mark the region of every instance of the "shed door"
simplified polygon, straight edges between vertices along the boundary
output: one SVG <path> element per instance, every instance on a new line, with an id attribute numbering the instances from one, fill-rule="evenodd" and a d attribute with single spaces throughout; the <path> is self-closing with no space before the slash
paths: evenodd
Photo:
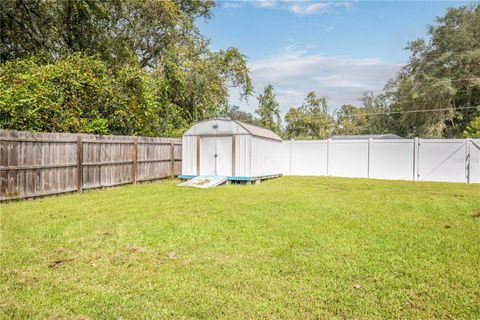
<path id="1" fill-rule="evenodd" d="M 230 135 L 225 137 L 201 137 L 200 144 L 200 175 L 207 175 L 230 176 L 232 175 L 232 138 Z"/>
<path id="2" fill-rule="evenodd" d="M 217 144 L 216 171 L 216 175 L 223 176 L 232 176 L 232 136 L 228 136 L 224 137 L 216 137 Z"/>

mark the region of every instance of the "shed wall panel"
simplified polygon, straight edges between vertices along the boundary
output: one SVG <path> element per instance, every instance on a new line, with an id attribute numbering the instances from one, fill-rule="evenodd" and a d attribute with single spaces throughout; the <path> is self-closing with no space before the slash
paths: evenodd
<path id="1" fill-rule="evenodd" d="M 283 166 L 282 167 L 283 147 L 282 142 L 266 139 L 251 136 L 251 176 L 254 177 L 272 175 L 282 174 Z"/>
<path id="2" fill-rule="evenodd" d="M 235 176 L 247 177 L 251 176 L 251 166 L 250 156 L 251 146 L 251 136 L 247 135 L 238 135 L 234 137 L 236 138 L 235 148 Z"/>
<path id="3" fill-rule="evenodd" d="M 182 140 L 183 141 L 182 146 L 182 175 L 197 175 L 197 136 L 184 136 Z"/>

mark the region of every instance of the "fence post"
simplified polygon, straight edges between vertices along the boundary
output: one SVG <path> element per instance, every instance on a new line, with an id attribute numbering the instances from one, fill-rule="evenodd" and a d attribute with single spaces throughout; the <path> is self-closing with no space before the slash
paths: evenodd
<path id="1" fill-rule="evenodd" d="M 370 169 L 371 163 L 370 165 L 371 157 L 371 150 L 372 138 L 369 138 L 368 141 L 368 157 L 367 162 L 368 160 L 367 165 L 367 178 L 370 178 Z"/>
<path id="2" fill-rule="evenodd" d="M 412 168 L 412 180 L 414 181 L 418 180 L 416 178 L 416 165 L 417 149 L 416 147 L 417 143 L 417 138 L 413 138 L 413 151 Z"/>
<path id="3" fill-rule="evenodd" d="M 83 182 L 83 171 L 82 167 L 83 157 L 83 145 L 82 138 L 81 136 L 77 136 L 77 192 L 82 192 Z"/>
<path id="4" fill-rule="evenodd" d="M 235 173 L 236 161 L 236 135 L 232 135 L 232 176 L 235 176 L 236 172 Z"/>
<path id="5" fill-rule="evenodd" d="M 415 138 L 414 141 L 414 181 L 419 181 L 420 179 L 420 171 L 419 167 L 420 163 L 420 149 L 421 139 L 419 138 Z"/>
<path id="6" fill-rule="evenodd" d="M 132 177 L 132 181 L 135 185 L 137 182 L 137 171 L 138 151 L 138 137 L 135 137 L 133 141 L 132 150 L 132 166 L 131 173 Z"/>
<path id="7" fill-rule="evenodd" d="M 327 162 L 326 160 L 327 166 L 327 176 L 331 175 L 330 174 L 330 162 L 329 164 L 330 160 L 329 161 L 330 157 L 330 144 L 331 140 L 329 137 L 327 140 Z"/>
<path id="8" fill-rule="evenodd" d="M 289 174 L 292 175 L 292 150 L 293 140 L 290 140 L 289 143 L 290 144 L 289 147 Z"/>
<path id="9" fill-rule="evenodd" d="M 175 156 L 174 150 L 174 146 L 175 148 L 174 142 L 171 142 L 170 145 L 170 151 L 171 169 L 171 178 L 174 178 L 175 176 L 175 161 L 174 154 Z"/>
<path id="10" fill-rule="evenodd" d="M 471 147 L 470 149 L 471 143 L 471 138 L 468 138 L 466 142 L 466 164 L 465 162 L 466 170 L 466 182 L 469 183 L 470 183 L 470 169 Z"/>

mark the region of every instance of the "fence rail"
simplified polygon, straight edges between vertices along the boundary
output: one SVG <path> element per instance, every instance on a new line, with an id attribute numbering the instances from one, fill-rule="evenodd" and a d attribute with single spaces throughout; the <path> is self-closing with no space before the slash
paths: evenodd
<path id="1" fill-rule="evenodd" d="M 106 187 L 159 179 L 170 177 L 180 174 L 182 157 L 181 150 L 181 140 L 172 138 L 159 138 L 124 136 L 110 136 L 62 133 L 40 133 L 0 130 L 0 201 L 49 195 L 70 192 L 80 192 L 85 189 Z"/>

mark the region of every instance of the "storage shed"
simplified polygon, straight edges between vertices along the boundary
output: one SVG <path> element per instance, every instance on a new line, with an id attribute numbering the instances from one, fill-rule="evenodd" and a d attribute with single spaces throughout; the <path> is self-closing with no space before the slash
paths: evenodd
<path id="1" fill-rule="evenodd" d="M 282 139 L 276 134 L 270 130 L 241 122 L 227 119 L 212 119 L 202 121 L 194 125 L 183 135 L 182 158 L 182 174 L 179 178 L 188 179 L 198 176 L 227 176 L 228 180 L 251 181 L 282 175 Z"/>

